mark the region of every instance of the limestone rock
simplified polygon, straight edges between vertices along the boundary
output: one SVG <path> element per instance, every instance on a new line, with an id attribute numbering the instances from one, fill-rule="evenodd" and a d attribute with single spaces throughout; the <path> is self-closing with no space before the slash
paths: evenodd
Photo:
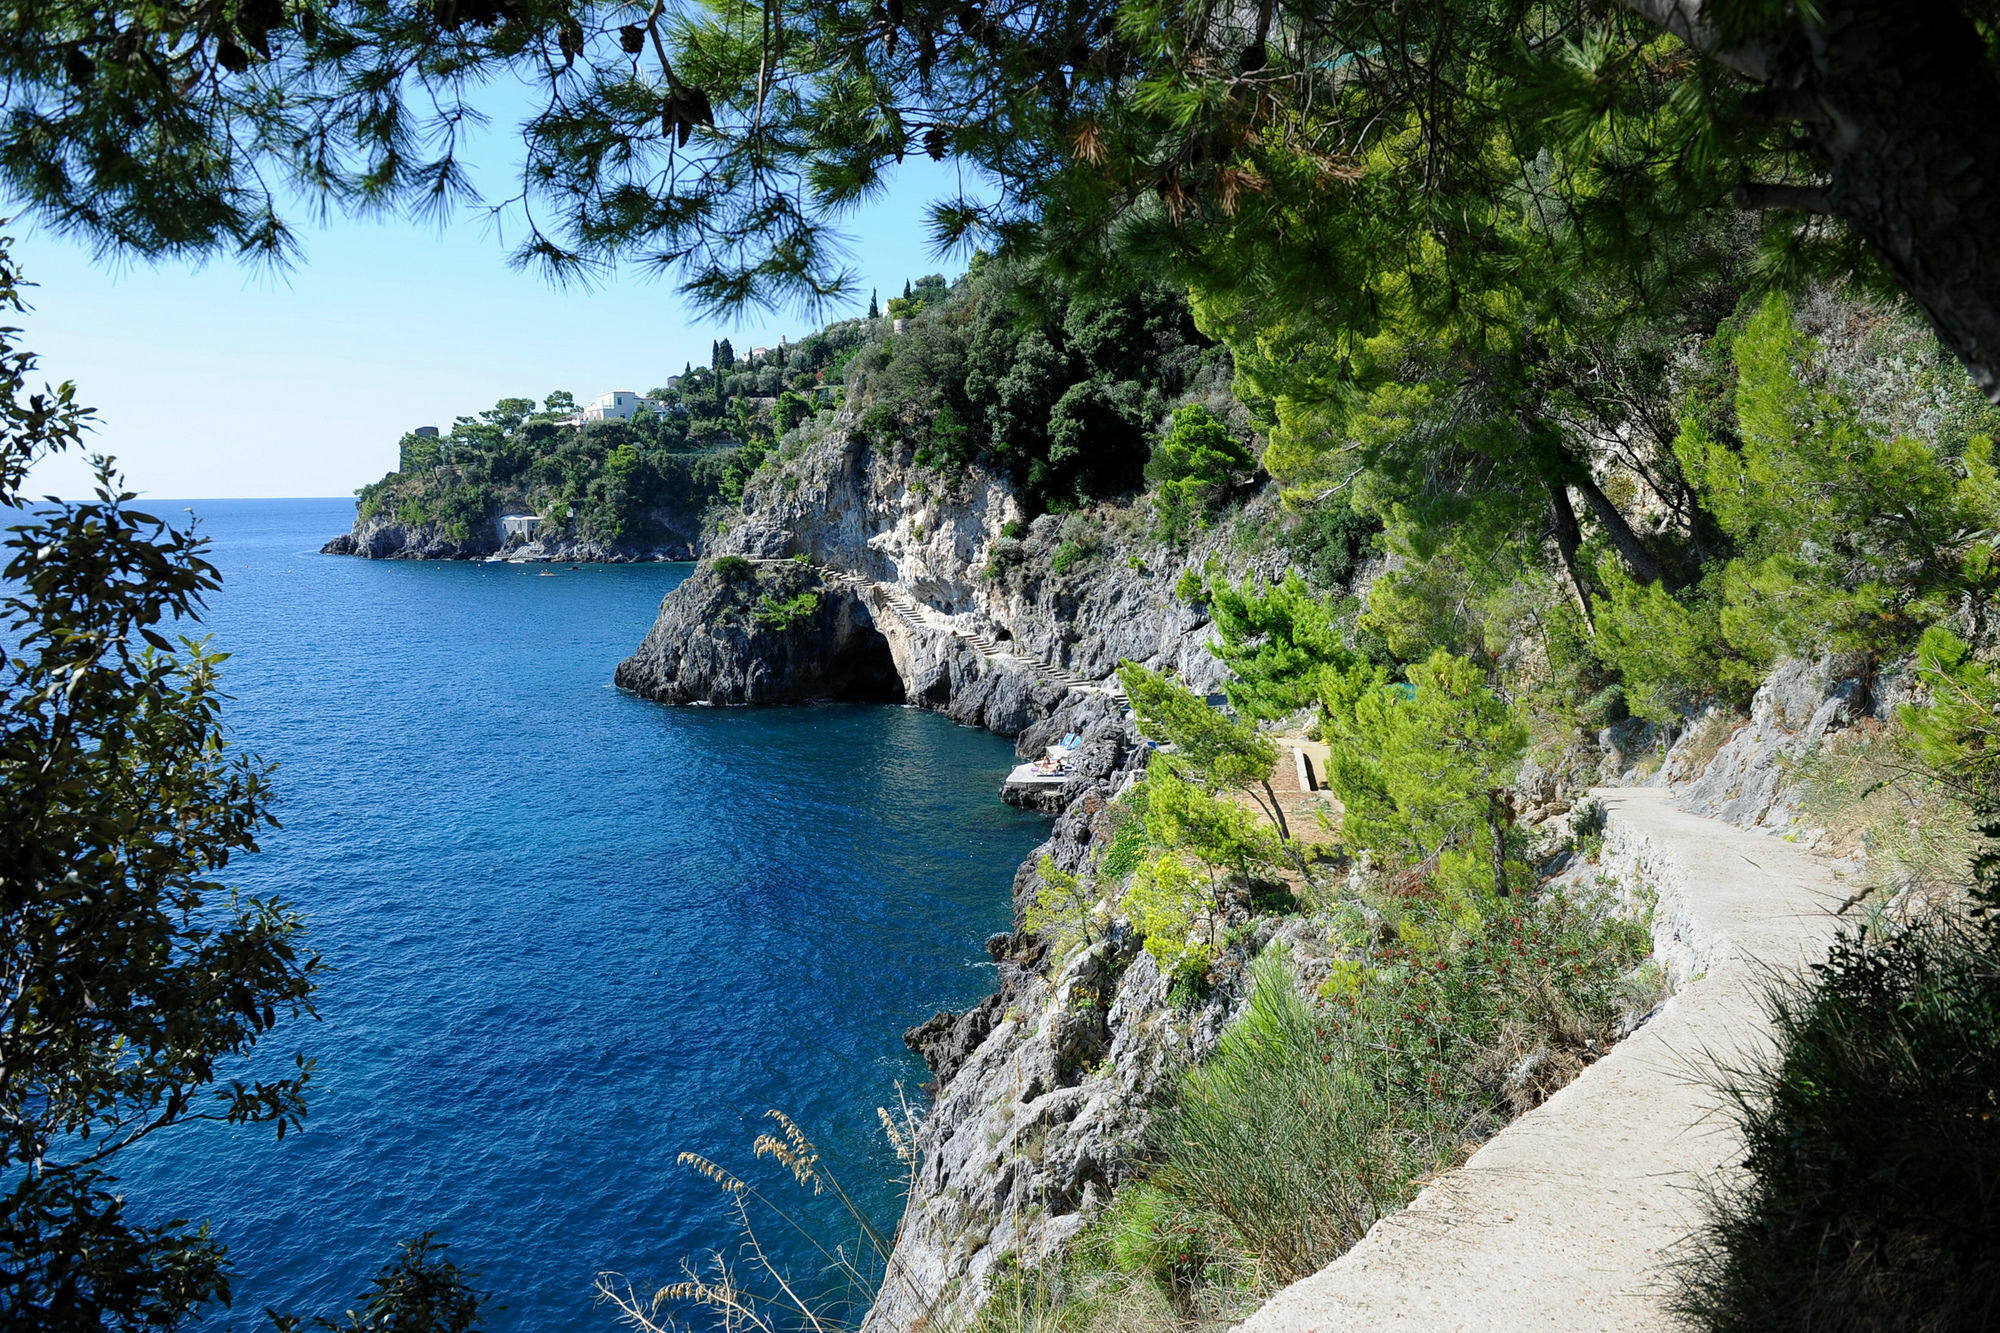
<path id="1" fill-rule="evenodd" d="M 636 652 L 616 668 L 615 683 L 649 698 L 675 704 L 745 705 L 782 704 L 829 698 L 901 701 L 902 687 L 886 644 L 861 600 L 797 562 L 736 563 L 729 567 L 705 566 L 679 585 L 663 604 L 661 616 Z M 801 597 L 812 597 L 811 609 L 784 620 L 776 608 Z"/>
<path id="2" fill-rule="evenodd" d="M 662 535 L 657 540 L 609 542 L 568 530 L 549 529 L 531 541 L 502 541 L 495 521 L 462 540 L 448 534 L 439 524 L 406 524 L 385 513 L 357 518 L 350 532 L 334 537 L 321 548 L 321 554 L 349 555 L 372 559 L 475 560 L 503 553 L 508 559 L 536 563 L 622 563 L 693 560 L 697 549 L 698 516 L 677 510 L 652 512 L 645 527 Z"/>
<path id="3" fill-rule="evenodd" d="M 1721 725 L 1706 718 L 1689 727 L 1668 753 L 1662 772 L 1664 782 L 1681 785 L 1680 805 L 1687 810 L 1744 827 L 1793 832 L 1798 815 L 1787 788 L 1791 763 L 1818 748 L 1827 736 L 1872 714 L 1874 677 L 1869 661 L 1857 655 L 1829 654 L 1812 661 L 1795 659 L 1780 663 L 1754 695 L 1748 717 L 1696 771 L 1690 749 L 1700 740 L 1705 726 Z"/>

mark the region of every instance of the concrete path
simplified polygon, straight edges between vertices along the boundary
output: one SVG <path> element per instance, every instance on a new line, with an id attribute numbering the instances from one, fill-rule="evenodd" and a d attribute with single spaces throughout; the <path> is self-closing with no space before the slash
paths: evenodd
<path id="1" fill-rule="evenodd" d="M 1738 1060 L 1769 1045 L 1757 994 L 1761 978 L 1822 955 L 1846 892 L 1826 864 L 1786 844 L 1680 811 L 1657 788 L 1598 791 L 1611 814 L 1605 860 L 1627 875 L 1635 868 L 1659 892 L 1655 948 L 1683 986 L 1656 1017 L 1542 1106 L 1485 1144 L 1465 1166 L 1435 1181 L 1404 1211 L 1381 1220 L 1355 1248 L 1318 1273 L 1281 1291 L 1241 1327 L 1242 1333 L 1321 1333 L 1365 1329 L 1504 1331 L 1664 1330 L 1678 1327 L 1664 1308 L 1661 1259 L 1693 1225 L 1696 1182 L 1730 1162 L 1736 1141 L 1705 1080 L 1718 1061 Z"/>

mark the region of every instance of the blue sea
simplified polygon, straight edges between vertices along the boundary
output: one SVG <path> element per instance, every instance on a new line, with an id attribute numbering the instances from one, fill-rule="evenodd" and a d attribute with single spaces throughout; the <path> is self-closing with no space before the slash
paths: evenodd
<path id="1" fill-rule="evenodd" d="M 889 1225 L 899 1204 L 875 1110 L 926 1079 L 899 1034 L 936 1011 L 975 1003 L 993 984 L 981 941 L 1008 924 L 1011 874 L 1047 826 L 997 801 L 1010 745 L 912 708 L 833 705 L 771 710 L 669 709 L 615 691 L 609 680 L 688 566 L 547 567 L 365 561 L 316 554 L 353 517 L 351 500 L 153 502 L 164 516 L 190 504 L 227 582 L 211 602 L 206 627 L 227 652 L 228 725 L 236 742 L 276 763 L 281 829 L 229 874 L 234 884 L 296 903 L 331 971 L 317 997 L 322 1020 L 280 1028 L 253 1063 L 275 1069 L 300 1050 L 319 1060 L 305 1132 L 278 1142 L 268 1130 L 200 1125 L 158 1139 L 120 1163 L 128 1199 L 145 1217 L 209 1219 L 239 1270 L 234 1305 L 209 1327 L 264 1328 L 263 1308 L 329 1316 L 356 1305 L 399 1241 L 432 1230 L 492 1296 L 486 1327 L 498 1330 L 612 1329 L 612 1311 L 591 1301 L 595 1273 L 624 1272 L 642 1290 L 679 1277 L 681 1260 L 737 1245 L 723 1195 L 676 1158 L 695 1151 L 778 1189 L 781 1173 L 750 1155 L 770 1107 L 795 1116 L 849 1186 Z M 794 1241 L 779 1240 L 803 1273 L 814 1267 Z"/>

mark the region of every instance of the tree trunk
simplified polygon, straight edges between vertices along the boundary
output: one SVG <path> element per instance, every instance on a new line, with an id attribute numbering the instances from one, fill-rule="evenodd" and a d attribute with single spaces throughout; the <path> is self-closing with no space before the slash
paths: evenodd
<path id="1" fill-rule="evenodd" d="M 1270 802 L 1270 810 L 1282 840 L 1289 843 L 1291 839 L 1288 824 L 1281 805 L 1269 781 L 1265 779 L 1262 783 L 1263 789 Z"/>
<path id="2" fill-rule="evenodd" d="M 1712 14 L 1713 0 L 1623 0 L 1628 7 L 1680 36 L 1697 50 L 1763 87 L 1763 111 L 1808 126 L 1827 179 L 1816 186 L 1745 184 L 1736 195 L 1745 207 L 1794 209 L 1836 217 L 1847 224 L 1926 314 L 1941 340 L 1958 355 L 1986 396 L 2000 403 L 2000 88 L 1980 33 L 1959 6 L 1940 0 L 1818 0 L 1819 21 L 1801 21 L 1790 37 L 1726 43 Z"/>
<path id="3" fill-rule="evenodd" d="M 1498 896 L 1509 897 L 1505 872 L 1505 828 L 1513 822 L 1512 802 L 1505 788 L 1497 788 L 1489 791 L 1486 817 L 1491 839 L 1491 867 L 1495 877 L 1495 888 Z"/>
<path id="4" fill-rule="evenodd" d="M 1590 631 L 1594 634 L 1594 618 L 1591 602 L 1592 593 L 1579 564 L 1581 537 L 1580 527 L 1565 484 L 1550 479 L 1545 483 L 1550 499 L 1556 543 L 1579 608 Z"/>
<path id="5" fill-rule="evenodd" d="M 1643 583 L 1659 583 L 1665 578 L 1663 569 L 1635 531 L 1590 475 L 1588 469 L 1579 465 L 1569 481 L 1582 496 L 1615 548 L 1636 577 Z"/>

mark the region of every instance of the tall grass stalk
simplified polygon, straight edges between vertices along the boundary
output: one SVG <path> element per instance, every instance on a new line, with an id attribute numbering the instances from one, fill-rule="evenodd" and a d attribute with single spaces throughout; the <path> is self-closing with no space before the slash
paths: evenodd
<path id="1" fill-rule="evenodd" d="M 1427 1103 L 1391 1097 L 1377 1053 L 1388 1037 L 1373 1021 L 1333 1024 L 1301 997 L 1282 949 L 1261 956 L 1252 967 L 1253 990 L 1246 1014 L 1225 1036 L 1214 1058 L 1190 1071 L 1159 1135 L 1164 1162 L 1154 1182 L 1169 1193 L 1199 1202 L 1223 1220 L 1269 1278 L 1283 1283 L 1314 1271 L 1355 1243 L 1382 1213 L 1406 1200 L 1418 1178 L 1451 1152 L 1457 1138 L 1449 1121 Z"/>
<path id="2" fill-rule="evenodd" d="M 801 1214 L 739 1175 L 694 1152 L 681 1153 L 679 1163 L 716 1184 L 728 1200 L 739 1237 L 738 1260 L 733 1263 L 718 1249 L 701 1261 L 681 1261 L 682 1281 L 664 1284 L 645 1297 L 621 1273 L 599 1272 L 595 1283 L 598 1300 L 613 1307 L 619 1320 L 639 1333 L 676 1333 L 682 1327 L 674 1312 L 690 1306 L 706 1313 L 723 1333 L 842 1333 L 858 1324 L 887 1282 L 909 1280 L 898 1271 L 894 1254 L 897 1231 L 883 1231 L 822 1160 L 817 1147 L 786 1113 L 767 1111 L 778 1132 L 759 1134 L 753 1142 L 753 1158 L 770 1158 L 789 1174 L 795 1186 L 817 1196 L 830 1195 L 856 1231 L 852 1242 L 831 1245 Z M 905 1100 L 896 1114 L 880 1108 L 877 1114 L 903 1168 L 905 1196 L 918 1161 L 914 1140 L 915 1114 Z M 772 1233 L 789 1233 L 819 1260 L 811 1286 L 779 1262 L 767 1237 Z"/>

